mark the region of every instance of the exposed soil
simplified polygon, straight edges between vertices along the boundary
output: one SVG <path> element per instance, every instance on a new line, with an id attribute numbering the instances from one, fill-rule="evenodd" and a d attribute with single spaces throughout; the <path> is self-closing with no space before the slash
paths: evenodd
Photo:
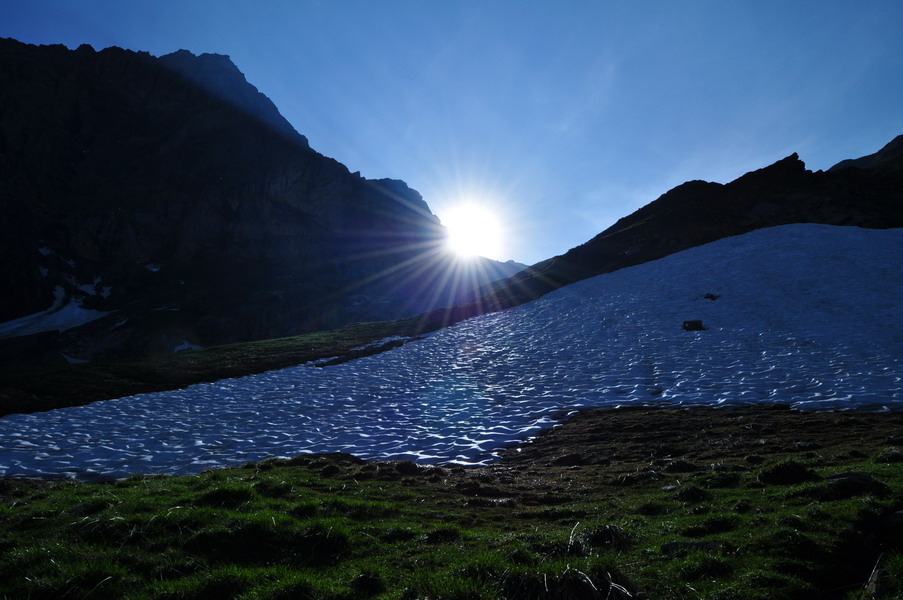
<path id="1" fill-rule="evenodd" d="M 888 445 L 903 445 L 903 412 L 885 413 L 851 411 L 837 412 L 812 412 L 792 410 L 786 405 L 763 405 L 735 408 L 635 408 L 593 409 L 580 412 L 560 426 L 543 432 L 533 442 L 503 453 L 504 464 L 544 466 L 588 465 L 603 466 L 614 472 L 632 472 L 639 466 L 673 469 L 677 461 L 697 463 L 704 468 L 714 463 L 741 462 L 752 464 L 780 455 L 818 454 L 825 458 L 848 455 L 852 452 L 864 453 Z"/>
<path id="2" fill-rule="evenodd" d="M 374 476 L 383 479 L 409 478 L 411 485 L 461 496 L 463 501 L 477 505 L 561 505 L 590 496 L 625 493 L 625 488 L 647 488 L 678 484 L 689 474 L 707 473 L 710 477 L 731 477 L 733 473 L 756 470 L 791 459 L 821 466 L 839 466 L 868 457 L 888 455 L 888 463 L 903 455 L 903 412 L 800 412 L 781 404 L 735 408 L 649 408 L 606 408 L 581 411 L 557 426 L 543 432 L 534 441 L 503 451 L 501 462 L 483 467 L 462 467 L 422 468 L 410 462 L 369 461 Z M 364 461 L 342 454 L 299 457 L 291 462 L 315 461 L 331 469 L 356 471 Z"/>

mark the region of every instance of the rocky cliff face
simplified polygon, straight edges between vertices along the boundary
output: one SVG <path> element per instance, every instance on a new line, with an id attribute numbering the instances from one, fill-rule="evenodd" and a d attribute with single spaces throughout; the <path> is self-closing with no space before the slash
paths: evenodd
<path id="1" fill-rule="evenodd" d="M 903 136 L 899 136 L 877 153 L 859 159 L 843 161 L 826 172 L 810 172 L 796 153 L 768 167 L 747 174 L 728 184 L 692 181 L 680 185 L 615 224 L 592 239 L 560 256 L 541 262 L 505 281 L 497 282 L 480 291 L 481 300 L 457 310 L 459 316 L 516 305 L 578 280 L 663 257 L 685 249 L 756 229 L 792 223 L 818 223 L 875 228 L 903 227 Z"/>
<path id="2" fill-rule="evenodd" d="M 360 321 L 397 318 L 456 303 L 474 289 L 443 276 L 461 267 L 441 250 L 444 231 L 419 194 L 398 180 L 367 180 L 336 161 L 318 154 L 225 56 L 179 52 L 158 58 L 112 47 L 96 53 L 91 47 L 34 46 L 0 39 L 0 317 L 0 361 L 85 360 L 104 356 L 171 351 L 177 348 L 288 335 Z M 513 273 L 518 267 L 486 260 L 475 272 L 478 286 Z"/>

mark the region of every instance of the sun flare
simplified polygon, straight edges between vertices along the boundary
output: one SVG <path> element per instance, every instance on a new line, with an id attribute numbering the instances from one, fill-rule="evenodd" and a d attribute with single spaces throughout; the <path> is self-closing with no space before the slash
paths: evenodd
<path id="1" fill-rule="evenodd" d="M 482 205 L 474 203 L 463 203 L 450 208 L 440 219 L 448 231 L 447 244 L 449 249 L 459 256 L 464 257 L 482 256 L 499 260 L 503 246 L 503 232 L 499 219 L 488 209 Z"/>

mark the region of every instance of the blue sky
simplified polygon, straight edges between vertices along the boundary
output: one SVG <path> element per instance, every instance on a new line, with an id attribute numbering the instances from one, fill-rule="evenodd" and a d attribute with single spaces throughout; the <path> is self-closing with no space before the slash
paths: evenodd
<path id="1" fill-rule="evenodd" d="M 313 148 L 372 178 L 400 178 L 419 191 L 437 215 L 467 197 L 487 203 L 507 224 L 503 255 L 492 257 L 532 263 L 567 251 L 681 182 L 696 179 L 725 182 L 797 151 L 810 169 L 825 169 L 843 159 L 872 153 L 903 131 L 903 3 L 895 0 L 835 1 L 535 1 L 526 0 L 242 1 L 4 0 L 0 5 L 0 35 L 31 43 L 92 44 L 97 50 L 113 45 L 160 55 L 180 49 L 228 54 L 250 82 L 270 98 Z"/>

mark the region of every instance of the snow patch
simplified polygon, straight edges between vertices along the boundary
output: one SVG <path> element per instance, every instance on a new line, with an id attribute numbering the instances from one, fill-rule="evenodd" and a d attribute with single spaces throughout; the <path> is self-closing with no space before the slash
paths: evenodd
<path id="1" fill-rule="evenodd" d="M 152 272 L 158 272 L 162 267 L 162 265 L 154 263 L 151 263 L 144 265 L 144 268 Z"/>
<path id="2" fill-rule="evenodd" d="M 187 340 L 183 339 L 182 342 L 173 349 L 173 353 L 175 353 L 187 350 L 195 350 L 202 349 L 202 347 L 198 345 L 192 343 Z"/>
<path id="3" fill-rule="evenodd" d="M 527 304 L 462 322 L 395 349 L 322 369 L 308 365 L 82 406 L 0 418 L 0 476 L 122 477 L 135 472 L 184 474 L 276 456 L 316 452 L 347 452 L 366 458 L 406 458 L 428 463 L 486 464 L 496 459 L 499 449 L 522 443 L 576 409 L 596 406 L 789 404 L 800 410 L 903 410 L 903 323 L 898 316 L 903 291 L 903 230 L 869 230 L 808 224 L 759 230 L 573 284 Z M 706 331 L 683 331 L 684 320 L 703 320 Z"/>
<path id="4" fill-rule="evenodd" d="M 97 293 L 96 289 L 101 282 L 101 278 L 99 276 L 95 276 L 93 282 L 88 284 L 82 284 L 78 286 L 78 289 L 88 295 L 94 295 Z"/>
<path id="5" fill-rule="evenodd" d="M 82 308 L 79 300 L 71 299 L 66 303 L 66 291 L 58 285 L 54 290 L 54 301 L 49 309 L 0 324 L 0 339 L 17 337 L 52 331 L 64 331 L 81 326 L 104 316 L 110 313 Z"/>

